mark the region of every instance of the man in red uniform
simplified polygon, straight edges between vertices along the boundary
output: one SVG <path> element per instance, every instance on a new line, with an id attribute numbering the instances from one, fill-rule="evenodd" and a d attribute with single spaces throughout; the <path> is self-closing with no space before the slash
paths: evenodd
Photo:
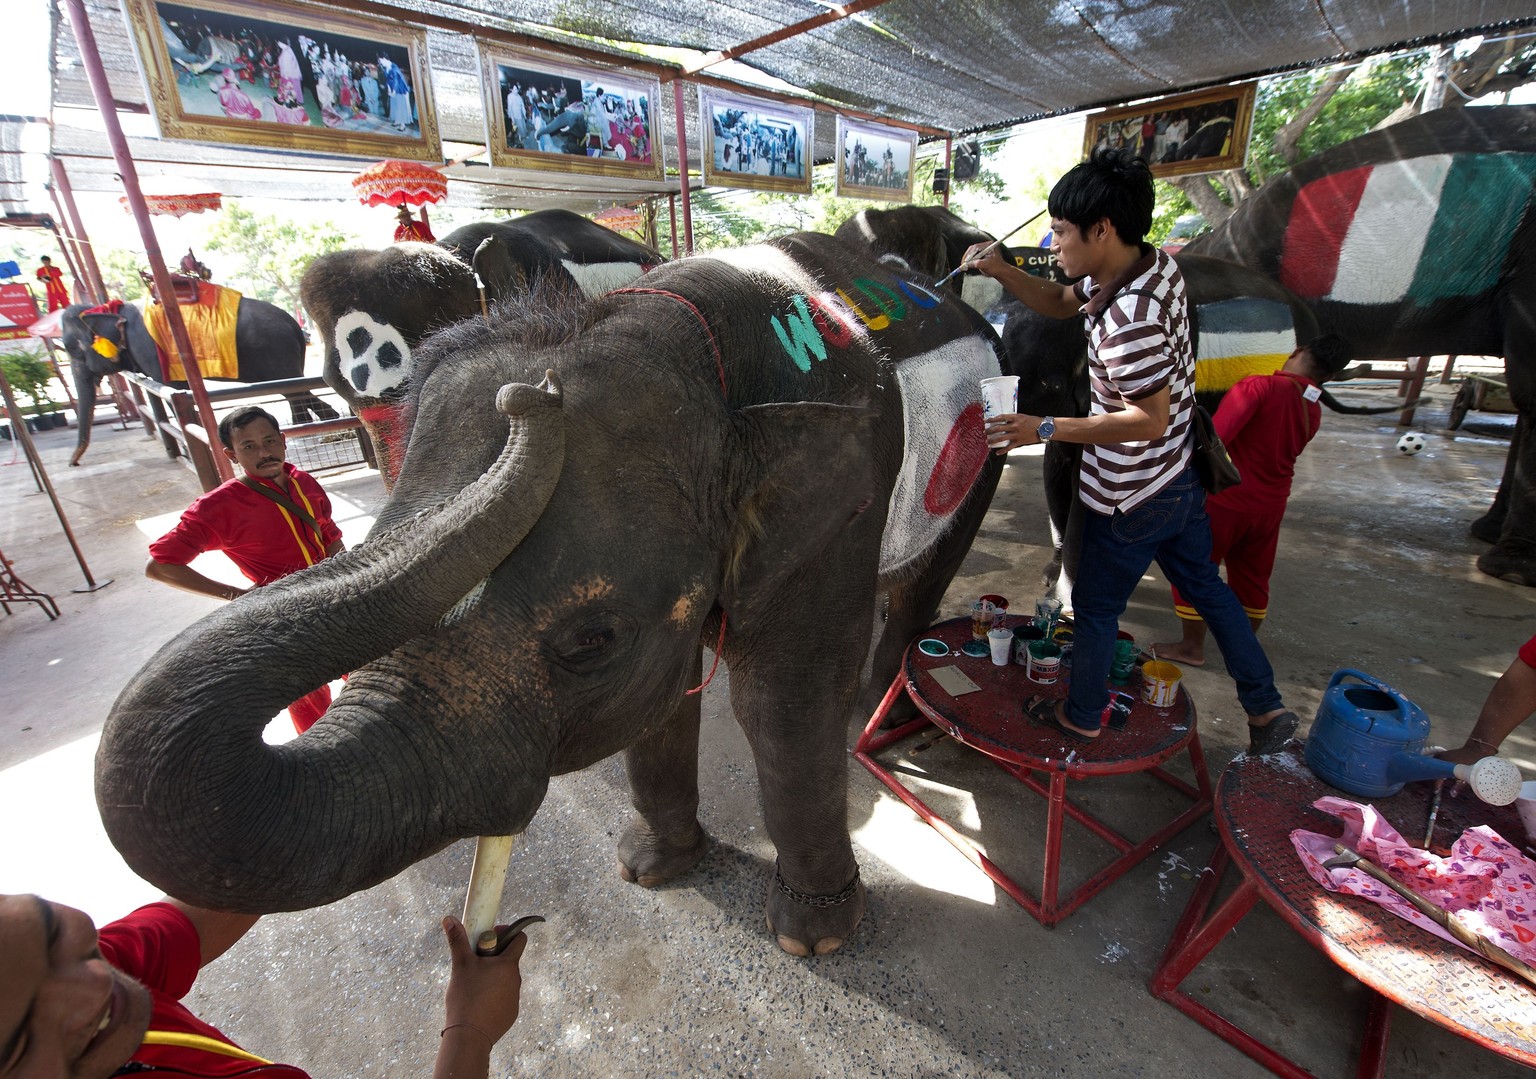
<path id="1" fill-rule="evenodd" d="M 1256 633 L 1267 613 L 1270 575 L 1273 569 L 1280 528 L 1291 489 L 1295 462 L 1319 429 L 1321 385 L 1341 372 L 1350 360 L 1347 342 L 1330 333 L 1294 350 L 1278 373 L 1243 378 L 1227 393 L 1213 417 L 1217 431 L 1238 468 L 1243 481 L 1205 500 L 1213 537 L 1211 562 L 1226 565 L 1228 584 L 1243 605 Z M 1182 641 L 1154 645 L 1157 657 L 1192 666 L 1204 665 L 1205 624 L 1198 612 L 1173 588 L 1173 602 L 1183 628 Z"/>
<path id="2" fill-rule="evenodd" d="M 35 278 L 44 283 L 48 312 L 68 307 L 70 303 L 70 298 L 66 287 L 63 282 L 63 272 L 52 265 L 50 256 L 43 256 L 40 261 L 44 264 L 36 271 Z"/>
<path id="3" fill-rule="evenodd" d="M 344 549 L 341 534 L 332 519 L 330 501 L 316 480 L 286 462 L 286 441 L 275 418 L 259 407 L 237 409 L 219 423 L 219 436 L 226 455 L 243 473 L 194 501 L 173 529 L 152 543 L 146 576 L 184 590 L 229 601 L 249 590 L 217 582 L 190 567 L 189 562 L 207 551 L 222 550 L 257 588 L 318 562 Z M 301 734 L 327 710 L 331 699 L 329 687 L 323 686 L 288 706 L 291 719 Z"/>
<path id="4" fill-rule="evenodd" d="M 213 1077 L 260 1076 L 264 1079 L 308 1079 L 301 1069 L 270 1062 L 241 1048 L 220 1031 L 196 1018 L 181 1002 L 201 969 L 235 944 L 256 923 L 256 916 L 207 911 L 169 898 L 141 908 L 97 932 L 87 914 L 31 895 L 0 896 L 0 953 L 7 969 L 0 981 L 0 1077 L 94 1079 L 139 1073 Z M 519 962 L 527 940 L 520 932 L 499 956 L 477 957 L 460 922 L 449 916 L 442 923 L 453 960 L 434 1078 L 479 1079 L 488 1075 L 490 1050 L 517 1019 L 521 984 Z"/>

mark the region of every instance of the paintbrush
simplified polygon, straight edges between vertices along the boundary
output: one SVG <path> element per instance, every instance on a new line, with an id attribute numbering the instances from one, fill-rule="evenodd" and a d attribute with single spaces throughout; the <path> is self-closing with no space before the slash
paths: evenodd
<path id="1" fill-rule="evenodd" d="M 1009 238 L 1014 235 L 1046 213 L 1047 209 L 1042 209 L 1004 236 L 995 240 L 975 255 L 973 261 L 981 258 L 988 254 Z M 938 287 L 945 284 L 965 268 L 965 262 L 935 282 Z"/>
<path id="2" fill-rule="evenodd" d="M 1430 849 L 1437 817 L 1440 807 L 1445 779 L 1439 779 L 1435 783 L 1428 810 L 1424 840 L 1421 847 L 1426 850 Z"/>

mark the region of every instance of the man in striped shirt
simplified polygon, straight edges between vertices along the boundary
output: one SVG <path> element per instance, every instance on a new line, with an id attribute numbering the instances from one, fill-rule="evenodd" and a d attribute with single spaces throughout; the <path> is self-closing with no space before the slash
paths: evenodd
<path id="1" fill-rule="evenodd" d="M 248 407 L 234 411 L 220 422 L 218 433 L 226 455 L 242 473 L 194 501 L 173 529 L 152 543 L 145 575 L 179 589 L 230 601 L 249 591 L 213 580 L 188 565 L 200 554 L 221 549 L 256 587 L 263 586 L 343 550 L 342 534 L 332 519 L 329 499 L 315 479 L 286 462 L 286 441 L 274 416 L 259 407 Z M 323 686 L 290 705 L 289 714 L 299 734 L 305 732 L 327 709 L 331 699 L 329 687 Z"/>
<path id="2" fill-rule="evenodd" d="M 1078 742 L 1097 739 L 1108 714 L 1110 671 L 1119 618 L 1144 573 L 1155 560 L 1167 577 L 1202 615 L 1221 648 L 1249 723 L 1251 753 L 1274 753 L 1294 734 L 1299 718 L 1284 707 L 1271 668 L 1244 611 L 1210 562 L 1211 534 L 1202 490 L 1191 463 L 1194 363 L 1183 277 L 1171 258 L 1142 240 L 1151 225 L 1154 197 L 1148 164 L 1128 151 L 1101 149 L 1058 181 L 1049 198 L 1054 252 L 1064 275 L 1081 280 L 1069 287 L 1027 274 L 979 244 L 966 253 L 966 265 L 999 281 L 1011 295 L 1041 314 L 1058 318 L 1082 317 L 1088 339 L 1092 403 L 1088 417 L 997 416 L 987 422 L 987 438 L 996 453 L 1053 439 L 1084 445 L 1078 494 L 1087 510 L 1078 578 L 1073 587 L 1074 622 L 1073 677 L 1066 702 L 1037 701 L 1028 706 L 1031 718 Z"/>

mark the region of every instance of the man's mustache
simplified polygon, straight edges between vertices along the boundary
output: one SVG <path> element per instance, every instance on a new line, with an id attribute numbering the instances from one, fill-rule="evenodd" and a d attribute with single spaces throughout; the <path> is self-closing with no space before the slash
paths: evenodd
<path id="1" fill-rule="evenodd" d="M 282 464 L 282 460 L 278 458 L 273 458 L 269 457 L 259 461 L 257 467 L 261 467 L 267 464 L 272 463 Z"/>

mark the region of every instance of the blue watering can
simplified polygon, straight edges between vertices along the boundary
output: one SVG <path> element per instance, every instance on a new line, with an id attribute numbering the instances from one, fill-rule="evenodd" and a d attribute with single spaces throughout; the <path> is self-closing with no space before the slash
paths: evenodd
<path id="1" fill-rule="evenodd" d="M 1518 798 L 1522 775 L 1513 763 L 1493 755 L 1470 765 L 1457 765 L 1423 753 L 1430 734 L 1430 721 L 1422 709 L 1388 685 L 1358 670 L 1344 668 L 1333 673 L 1305 745 L 1305 762 L 1318 778 L 1352 795 L 1368 798 L 1389 797 L 1398 793 L 1407 782 L 1456 778 L 1469 783 L 1475 795 L 1488 804 L 1506 805 Z"/>

